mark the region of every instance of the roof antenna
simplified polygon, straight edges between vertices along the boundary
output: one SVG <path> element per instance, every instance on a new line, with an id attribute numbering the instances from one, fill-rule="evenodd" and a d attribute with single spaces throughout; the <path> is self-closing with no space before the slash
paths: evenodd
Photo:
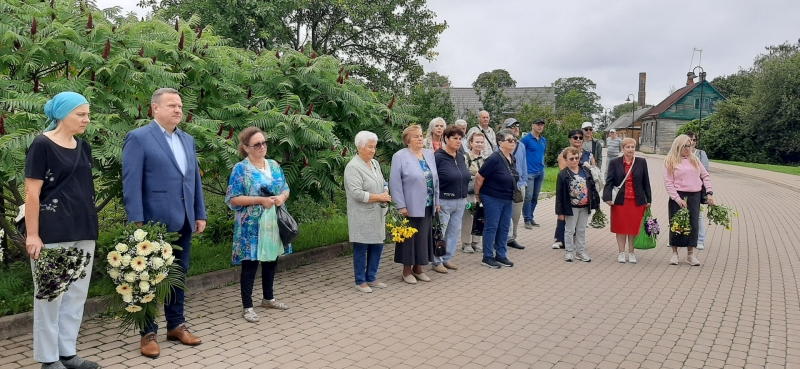
<path id="1" fill-rule="evenodd" d="M 695 47 L 693 49 L 692 58 L 690 62 L 690 66 L 689 69 L 691 70 L 693 67 L 693 59 L 696 52 L 700 52 L 698 66 L 701 65 L 702 59 L 702 49 L 699 49 Z"/>

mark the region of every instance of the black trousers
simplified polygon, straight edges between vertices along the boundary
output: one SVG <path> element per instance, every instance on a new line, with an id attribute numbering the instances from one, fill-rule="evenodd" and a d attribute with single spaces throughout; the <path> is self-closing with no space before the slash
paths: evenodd
<path id="1" fill-rule="evenodd" d="M 243 260 L 242 265 L 241 278 L 240 282 L 242 303 L 244 308 L 253 308 L 252 294 L 257 270 L 260 261 L 247 260 Z M 263 299 L 270 300 L 274 299 L 273 292 L 273 287 L 277 264 L 277 260 L 272 262 L 261 262 Z"/>

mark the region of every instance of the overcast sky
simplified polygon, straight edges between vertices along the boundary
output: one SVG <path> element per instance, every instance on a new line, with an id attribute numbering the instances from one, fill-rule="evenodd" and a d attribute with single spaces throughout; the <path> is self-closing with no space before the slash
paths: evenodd
<path id="1" fill-rule="evenodd" d="M 454 87 L 469 87 L 481 72 L 505 68 L 517 82 L 517 87 L 548 86 L 560 77 L 584 76 L 594 81 L 603 106 L 609 108 L 624 101 L 629 94 L 638 94 L 638 72 L 647 72 L 647 103 L 655 105 L 668 95 L 671 87 L 679 88 L 685 85 L 687 72 L 699 64 L 700 52 L 693 53 L 693 48 L 702 49 L 702 67 L 708 74 L 708 79 L 737 72 L 741 68 L 749 68 L 757 55 L 763 52 L 765 46 L 797 41 L 800 37 L 800 0 L 649 0 L 617 0 L 609 1 L 585 0 L 535 1 L 529 0 L 428 0 L 428 7 L 437 14 L 438 20 L 446 20 L 449 26 L 440 37 L 437 61 L 423 63 L 426 71 L 434 71 L 450 77 Z M 143 10 L 135 7 L 136 0 L 97 0 L 100 8 L 121 5 L 124 9 L 144 14 Z"/>

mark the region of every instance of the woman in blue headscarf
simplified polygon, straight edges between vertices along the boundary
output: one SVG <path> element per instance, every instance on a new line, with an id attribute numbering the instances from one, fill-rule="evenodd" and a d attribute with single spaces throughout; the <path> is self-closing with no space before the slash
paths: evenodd
<path id="1" fill-rule="evenodd" d="M 89 122 L 89 104 L 84 96 L 73 92 L 61 92 L 46 103 L 44 110 L 48 124 L 43 134 L 34 139 L 26 154 L 25 177 L 26 199 L 25 205 L 26 249 L 34 264 L 43 248 L 75 248 L 94 256 L 95 243 L 98 237 L 98 218 L 94 199 L 95 193 L 92 177 L 92 162 L 91 147 L 89 143 L 74 136 L 84 133 Z M 76 355 L 76 343 L 88 291 L 92 262 L 86 268 L 86 277 L 73 282 L 65 293 L 52 301 L 34 299 L 34 360 L 42 363 L 42 368 L 74 368 L 87 369 L 100 368 L 98 364 L 83 359 Z"/>

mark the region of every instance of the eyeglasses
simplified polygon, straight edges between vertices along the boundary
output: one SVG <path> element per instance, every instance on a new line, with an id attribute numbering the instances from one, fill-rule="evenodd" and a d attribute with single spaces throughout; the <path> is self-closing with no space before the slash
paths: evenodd
<path id="1" fill-rule="evenodd" d="M 580 159 L 580 157 L 571 157 L 566 159 L 568 161 L 579 161 Z"/>
<path id="2" fill-rule="evenodd" d="M 681 147 L 684 149 L 689 149 L 693 146 L 691 145 L 685 145 Z"/>
<path id="3" fill-rule="evenodd" d="M 501 142 L 516 143 L 517 140 L 512 138 L 504 140 L 501 141 Z"/>
<path id="4" fill-rule="evenodd" d="M 582 129 L 585 131 L 593 131 L 593 128 L 589 127 L 585 128 Z"/>
<path id="5" fill-rule="evenodd" d="M 576 140 L 583 140 L 583 136 L 574 136 L 570 137 L 571 139 Z"/>
<path id="6" fill-rule="evenodd" d="M 259 149 L 266 148 L 267 146 L 267 142 L 265 141 L 248 146 L 253 149 Z"/>
<path id="7" fill-rule="evenodd" d="M 697 142 L 698 141 L 697 138 L 692 138 L 691 141 L 693 142 Z"/>

